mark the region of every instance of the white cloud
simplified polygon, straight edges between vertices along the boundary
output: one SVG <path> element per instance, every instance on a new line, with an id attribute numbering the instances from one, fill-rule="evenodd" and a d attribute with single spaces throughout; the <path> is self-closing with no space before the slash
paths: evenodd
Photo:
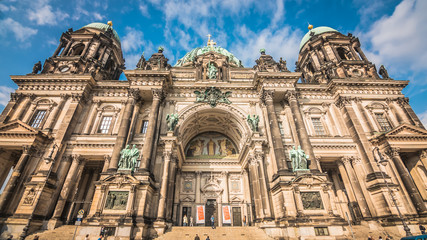
<path id="1" fill-rule="evenodd" d="M 93 16 L 95 20 L 99 20 L 99 21 L 103 19 L 104 19 L 104 15 L 103 17 L 101 14 L 95 12 L 94 11 Z"/>
<path id="2" fill-rule="evenodd" d="M 427 111 L 426 109 L 423 113 L 419 114 L 418 115 L 418 116 L 420 119 L 422 123 L 426 128 L 427 124 Z"/>
<path id="3" fill-rule="evenodd" d="M 259 32 L 252 32 L 245 26 L 241 26 L 239 32 L 242 35 L 237 37 L 238 41 L 234 41 L 230 49 L 232 53 L 243 62 L 245 67 L 251 67 L 256 64 L 254 61 L 260 57 L 259 49 L 264 48 L 266 49 L 266 53 L 272 56 L 278 62 L 281 56 L 285 60 L 287 60 L 288 69 L 294 69 L 294 64 L 298 56 L 299 44 L 302 37 L 302 32 L 292 29 L 288 26 L 285 26 L 276 30 L 273 30 L 269 28 L 263 30 Z"/>
<path id="4" fill-rule="evenodd" d="M 144 42 L 143 36 L 143 32 L 130 27 L 126 27 L 126 35 L 123 37 L 121 42 L 122 48 L 124 52 L 128 52 L 138 50 L 143 46 Z"/>
<path id="5" fill-rule="evenodd" d="M 38 7 L 34 10 L 28 10 L 28 19 L 32 21 L 37 21 L 35 22 L 39 25 L 55 25 L 59 23 L 57 22 L 64 20 L 64 19 L 69 17 L 69 15 L 59 10 L 55 11 L 52 10 L 52 6 L 48 5 L 48 4 L 40 7 Z"/>
<path id="6" fill-rule="evenodd" d="M 6 106 L 10 98 L 10 93 L 14 91 L 15 89 L 5 86 L 0 86 L 0 105 Z"/>
<path id="7" fill-rule="evenodd" d="M 142 15 L 146 17 L 150 17 L 150 14 L 149 14 L 147 5 L 143 3 L 140 3 L 139 5 L 139 9 Z"/>
<path id="8" fill-rule="evenodd" d="M 18 41 L 23 42 L 30 37 L 36 34 L 39 30 L 31 28 L 30 27 L 26 27 L 11 18 L 5 18 L 7 19 L 0 20 L 0 35 L 5 36 L 11 32 L 13 33 L 15 37 Z"/>
<path id="9" fill-rule="evenodd" d="M 406 73 L 409 71 L 423 71 L 427 70 L 427 49 L 425 46 L 425 40 L 427 37 L 427 14 L 424 13 L 427 8 L 427 1 L 423 0 L 403 0 L 395 9 L 391 16 L 386 16 L 373 23 L 372 26 L 366 36 L 361 35 L 361 39 L 367 41 L 373 51 L 367 53 L 368 57 L 378 64 L 383 64 L 390 69 L 389 72 L 400 73 Z"/>

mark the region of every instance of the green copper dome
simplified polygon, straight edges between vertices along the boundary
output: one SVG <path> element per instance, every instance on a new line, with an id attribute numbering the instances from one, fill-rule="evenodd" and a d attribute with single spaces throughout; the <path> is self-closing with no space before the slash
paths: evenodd
<path id="1" fill-rule="evenodd" d="M 185 56 L 178 60 L 174 67 L 177 67 L 185 65 L 185 63 L 190 62 L 192 62 L 197 56 L 201 55 L 210 51 L 213 51 L 220 54 L 228 57 L 229 64 L 230 63 L 238 67 L 243 67 L 243 66 L 240 60 L 238 59 L 231 53 L 227 50 L 221 47 L 217 47 L 205 46 L 203 47 L 198 47 L 192 50 L 185 55 Z"/>
<path id="2" fill-rule="evenodd" d="M 95 22 L 93 23 L 91 23 L 81 28 L 92 28 L 99 29 L 104 31 L 108 31 L 107 30 L 110 26 L 107 24 Z M 111 27 L 113 32 L 113 34 L 116 40 L 120 43 L 121 43 L 120 40 L 119 36 L 115 30 Z"/>
<path id="3" fill-rule="evenodd" d="M 332 28 L 323 26 L 322 27 L 318 27 L 313 29 L 306 33 L 304 37 L 303 37 L 301 41 L 299 50 L 301 51 L 302 47 L 309 41 L 311 37 L 317 35 L 328 32 L 338 32 L 338 31 Z"/>

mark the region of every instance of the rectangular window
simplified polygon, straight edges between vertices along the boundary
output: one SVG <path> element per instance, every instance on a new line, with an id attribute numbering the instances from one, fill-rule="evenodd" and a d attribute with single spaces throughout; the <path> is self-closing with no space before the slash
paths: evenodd
<path id="1" fill-rule="evenodd" d="M 30 126 L 34 128 L 39 128 L 46 114 L 46 110 L 37 110 L 33 118 L 30 123 Z"/>
<path id="2" fill-rule="evenodd" d="M 282 122 L 278 122 L 280 133 L 283 137 L 284 133 Z"/>
<path id="3" fill-rule="evenodd" d="M 98 133 L 107 134 L 110 128 L 110 127 L 112 120 L 112 116 L 104 116 L 101 121 L 101 123 L 98 130 Z"/>
<path id="4" fill-rule="evenodd" d="M 143 120 L 141 133 L 144 134 L 147 132 L 148 125 L 148 121 L 147 120 Z"/>
<path id="5" fill-rule="evenodd" d="M 316 237 L 317 236 L 328 236 L 329 234 L 328 228 L 326 227 L 314 227 Z"/>
<path id="6" fill-rule="evenodd" d="M 325 131 L 324 130 L 323 125 L 320 118 L 311 118 L 312 122 L 315 132 L 316 135 L 325 135 Z"/>
<path id="7" fill-rule="evenodd" d="M 391 127 L 387 119 L 385 118 L 384 113 L 375 113 L 375 116 L 380 127 L 381 131 L 385 132 L 386 131 L 390 131 L 391 129 Z"/>

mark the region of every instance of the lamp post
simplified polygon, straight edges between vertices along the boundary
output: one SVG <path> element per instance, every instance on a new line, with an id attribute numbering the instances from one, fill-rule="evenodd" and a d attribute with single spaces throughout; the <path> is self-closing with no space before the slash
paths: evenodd
<path id="1" fill-rule="evenodd" d="M 390 188 L 388 183 L 383 172 L 380 167 L 380 164 L 384 166 L 384 167 L 387 165 L 388 161 L 384 159 L 380 152 L 378 147 L 376 147 L 372 150 L 374 158 L 374 159 L 379 169 L 383 179 L 388 191 L 389 192 L 394 205 L 395 205 L 398 213 L 403 225 L 404 229 L 406 233 L 406 236 L 412 236 L 412 234 L 401 213 L 391 189 Z M 375 157 L 375 153 L 376 151 L 380 159 L 380 161 Z"/>

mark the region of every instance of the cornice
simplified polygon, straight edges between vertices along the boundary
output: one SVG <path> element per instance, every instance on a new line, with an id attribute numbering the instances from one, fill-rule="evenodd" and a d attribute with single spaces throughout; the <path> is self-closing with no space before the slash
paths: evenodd
<path id="1" fill-rule="evenodd" d="M 36 83 L 34 84 L 47 83 L 51 84 L 54 83 L 91 83 L 93 86 L 95 83 L 95 81 L 90 74 L 37 74 L 33 75 L 12 75 L 10 76 L 13 81 L 18 85 L 26 83 Z"/>

